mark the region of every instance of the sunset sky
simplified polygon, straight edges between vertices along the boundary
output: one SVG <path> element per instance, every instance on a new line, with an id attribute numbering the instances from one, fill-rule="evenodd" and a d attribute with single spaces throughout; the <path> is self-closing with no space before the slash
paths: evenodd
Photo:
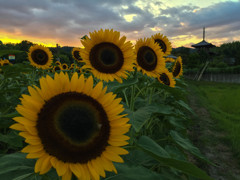
<path id="1" fill-rule="evenodd" d="M 95 30 L 112 28 L 121 32 L 121 35 L 127 36 L 127 39 L 133 42 L 139 38 L 148 37 L 159 32 L 167 36 L 174 47 L 178 47 L 182 46 L 189 47 L 193 44 L 200 42 L 202 39 L 202 27 L 206 26 L 206 41 L 218 46 L 223 43 L 235 41 L 240 41 L 240 0 L 146 0 L 68 0 L 0 0 L 0 40 L 4 43 L 10 42 L 15 43 L 20 42 L 23 40 L 28 40 L 34 43 L 40 43 L 49 46 L 56 46 L 57 43 L 63 46 L 81 46 L 80 38 Z"/>

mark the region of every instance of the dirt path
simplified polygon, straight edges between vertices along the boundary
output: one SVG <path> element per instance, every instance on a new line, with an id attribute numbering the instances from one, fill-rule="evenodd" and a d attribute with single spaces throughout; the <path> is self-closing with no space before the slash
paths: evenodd
<path id="1" fill-rule="evenodd" d="M 240 167 L 236 159 L 233 154 L 231 147 L 227 145 L 225 138 L 226 134 L 220 131 L 216 128 L 216 121 L 211 119 L 209 112 L 205 108 L 201 106 L 198 100 L 194 95 L 194 92 L 191 90 L 189 90 L 189 104 L 196 114 L 193 118 L 193 124 L 190 134 L 193 144 L 199 148 L 203 155 L 207 157 L 210 161 L 217 165 L 216 167 L 199 161 L 195 160 L 196 165 L 205 170 L 210 176 L 216 180 L 240 180 Z"/>

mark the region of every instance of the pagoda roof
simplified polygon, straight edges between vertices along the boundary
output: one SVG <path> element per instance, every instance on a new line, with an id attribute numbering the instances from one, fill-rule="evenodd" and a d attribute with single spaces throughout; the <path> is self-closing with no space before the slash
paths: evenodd
<path id="1" fill-rule="evenodd" d="M 196 44 L 195 44 L 191 46 L 197 48 L 206 47 L 214 47 L 216 46 L 212 44 L 207 42 L 204 40 L 202 40 L 202 41 Z"/>

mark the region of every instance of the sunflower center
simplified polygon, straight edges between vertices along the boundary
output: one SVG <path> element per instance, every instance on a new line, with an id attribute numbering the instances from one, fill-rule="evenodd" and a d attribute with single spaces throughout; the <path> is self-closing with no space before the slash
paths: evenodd
<path id="1" fill-rule="evenodd" d="M 174 71 L 172 72 L 174 77 L 178 76 L 181 70 L 181 65 L 177 60 Z"/>
<path id="2" fill-rule="evenodd" d="M 54 67 L 54 69 L 55 71 L 60 70 L 61 70 L 59 66 L 58 66 Z"/>
<path id="3" fill-rule="evenodd" d="M 109 138 L 110 134 L 110 127 L 107 115 L 101 104 L 97 101 L 91 97 L 81 93 L 73 92 L 67 92 L 55 96 L 46 102 L 38 115 L 37 127 L 39 136 L 42 142 L 45 151 L 61 160 L 65 162 L 80 163 L 85 163 L 101 155 L 105 148 L 108 144 L 107 142 Z"/>
<path id="4" fill-rule="evenodd" d="M 144 69 L 148 71 L 151 71 L 155 69 L 157 65 L 157 57 L 155 53 L 150 47 L 146 46 L 141 46 L 143 47 L 139 48 L 137 55 L 137 59 L 138 65 L 142 67 Z"/>
<path id="5" fill-rule="evenodd" d="M 164 41 L 160 40 L 161 39 L 156 39 L 155 42 L 157 42 L 160 47 L 164 53 L 167 51 L 167 47 Z"/>
<path id="6" fill-rule="evenodd" d="M 38 49 L 36 50 L 35 50 L 31 53 L 31 57 L 33 61 L 37 64 L 41 65 L 45 65 L 48 61 L 48 55 L 44 50 Z"/>
<path id="7" fill-rule="evenodd" d="M 123 53 L 119 47 L 112 43 L 105 42 L 96 45 L 91 49 L 90 53 L 90 57 L 89 57 L 91 65 L 100 72 L 105 73 L 115 73 L 119 71 L 122 68 L 124 61 Z"/>
<path id="8" fill-rule="evenodd" d="M 62 110 L 62 108 L 59 114 L 58 120 L 60 131 L 61 131 L 68 137 L 73 141 L 78 142 L 84 142 L 90 138 L 94 133 L 98 131 L 98 125 L 97 127 L 96 117 L 94 117 L 94 109 L 90 109 L 93 107 L 84 107 L 84 103 L 83 105 L 77 104 L 74 105 L 69 105 Z"/>
<path id="9" fill-rule="evenodd" d="M 79 51 L 74 51 L 73 53 L 74 57 L 78 60 L 81 60 L 81 58 L 79 54 Z"/>
<path id="10" fill-rule="evenodd" d="M 166 75 L 168 74 L 163 73 L 161 74 L 160 75 L 160 79 L 164 84 L 169 86 L 170 85 L 170 81 L 168 76 Z"/>

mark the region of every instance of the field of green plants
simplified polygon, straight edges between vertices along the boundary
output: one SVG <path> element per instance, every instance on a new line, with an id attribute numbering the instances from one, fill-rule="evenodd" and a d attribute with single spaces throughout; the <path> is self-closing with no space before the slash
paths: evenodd
<path id="1" fill-rule="evenodd" d="M 187 130 L 191 121 L 190 116 L 193 112 L 185 102 L 186 92 L 186 85 L 180 77 L 182 69 L 180 58 L 165 66 L 165 61 L 163 53 L 170 52 L 168 42 L 165 37 L 160 40 L 144 39 L 137 42 L 135 46 L 135 54 L 130 42 L 125 42 L 126 38 L 119 38 L 119 33 L 107 30 L 101 30 L 92 34 L 81 43 L 86 47 L 76 55 L 84 60 L 76 61 L 67 69 L 53 69 L 57 61 L 44 58 L 51 57 L 51 52 L 42 46 L 34 46 L 30 48 L 29 59 L 23 63 L 9 64 L 1 67 L 0 78 L 0 179 L 9 180 L 57 180 L 86 179 L 131 180 L 135 179 L 142 180 L 194 180 L 201 179 L 208 180 L 212 179 L 205 172 L 189 161 L 189 156 L 193 156 L 204 163 L 210 163 L 191 142 L 188 137 Z M 164 47 L 162 52 L 158 43 L 165 43 Z M 136 61 L 133 60 L 136 55 Z"/>
<path id="2" fill-rule="evenodd" d="M 240 97 L 240 85 L 238 84 L 225 83 L 205 82 L 191 82 L 195 86 L 193 86 L 199 97 L 201 101 L 209 111 L 212 118 L 216 123 L 216 128 L 220 128 L 222 131 L 227 133 L 227 137 L 226 141 L 230 142 L 233 150 L 236 154 L 236 156 L 239 160 L 240 154 L 240 137 L 239 133 L 240 129 L 240 111 L 239 107 Z"/>

